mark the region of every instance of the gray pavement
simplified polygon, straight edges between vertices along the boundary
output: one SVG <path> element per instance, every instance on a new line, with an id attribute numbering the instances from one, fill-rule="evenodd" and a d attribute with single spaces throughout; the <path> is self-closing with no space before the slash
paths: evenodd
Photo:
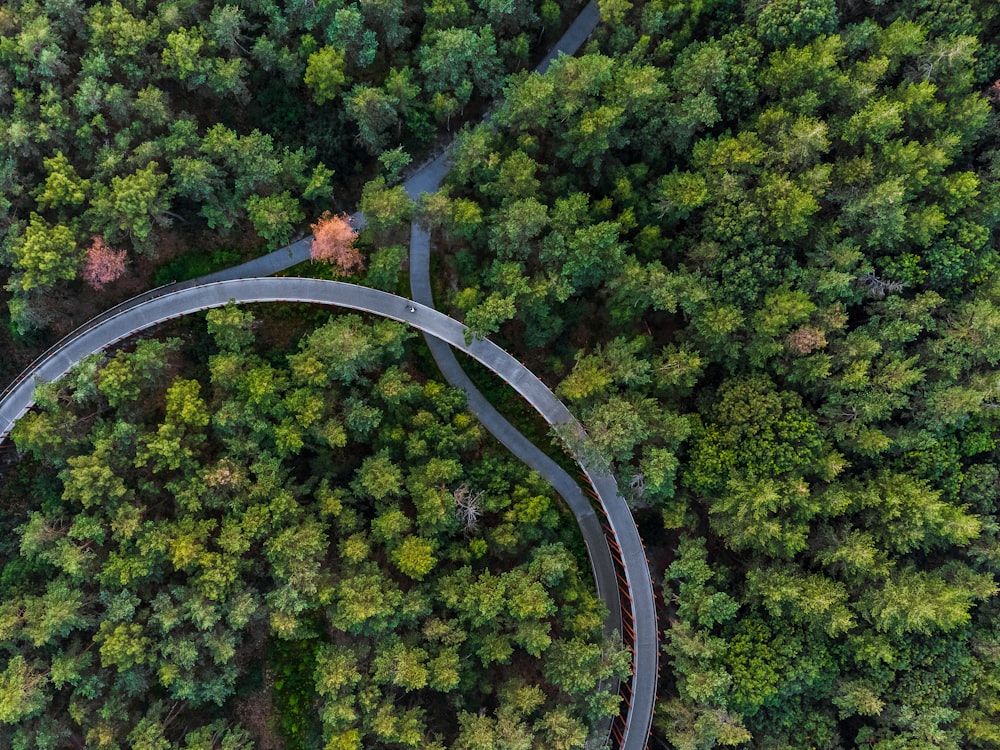
<path id="1" fill-rule="evenodd" d="M 545 73 L 554 59 L 563 54 L 574 55 L 589 37 L 600 21 L 600 13 L 597 2 L 592 2 L 583 8 L 571 25 L 535 69 L 539 73 Z"/>

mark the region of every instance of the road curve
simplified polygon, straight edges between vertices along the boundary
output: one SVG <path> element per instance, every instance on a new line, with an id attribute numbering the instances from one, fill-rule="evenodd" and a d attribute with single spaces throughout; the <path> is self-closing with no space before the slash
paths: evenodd
<path id="1" fill-rule="evenodd" d="M 615 478 L 605 467 L 586 460 L 587 450 L 575 454 L 603 509 L 617 550 L 612 550 L 593 511 L 586 513 L 588 503 L 576 481 L 510 424 L 479 391 L 462 368 L 450 346 L 433 332 L 425 330 L 424 337 L 440 370 L 449 384 L 466 392 L 469 406 L 482 423 L 515 455 L 548 480 L 576 513 L 591 557 L 598 593 L 610 609 L 606 630 L 630 631 L 633 653 L 633 671 L 621 734 L 614 738 L 622 750 L 643 750 L 647 746 L 655 707 L 659 665 L 659 634 L 654 592 L 643 545 L 630 510 L 620 494 Z M 409 260 L 411 297 L 431 310 L 434 306 L 430 276 L 430 235 L 415 221 L 411 227 Z M 575 53 L 601 20 L 596 2 L 588 4 L 536 69 L 543 74 L 558 55 Z M 437 191 L 449 168 L 450 149 L 429 162 L 403 184 L 410 198 L 417 201 L 421 194 Z M 567 426 L 585 442 L 584 430 L 560 403 L 567 418 L 555 423 L 546 416 L 549 423 Z M 624 574 L 629 594 L 618 597 L 618 574 Z M 616 569 L 615 556 L 622 568 Z"/>
<path id="2" fill-rule="evenodd" d="M 554 426 L 576 425 L 576 421 L 566 408 L 542 382 L 512 356 L 488 340 L 475 340 L 468 346 L 465 342 L 466 327 L 457 320 L 426 306 L 386 292 L 348 283 L 298 277 L 272 277 L 239 279 L 208 283 L 178 290 L 166 290 L 161 294 L 81 329 L 58 349 L 36 365 L 30 376 L 15 384 L 0 403 L 0 434 L 6 434 L 15 421 L 33 404 L 34 388 L 38 381 L 49 382 L 58 379 L 83 358 L 163 322 L 199 311 L 222 306 L 231 301 L 238 303 L 281 302 L 321 304 L 367 312 L 402 322 L 428 333 L 469 354 L 503 378 Z"/>
<path id="3" fill-rule="evenodd" d="M 310 236 L 296 241 L 285 247 L 241 264 L 201 277 L 186 285 L 243 278 L 269 276 L 310 259 L 309 250 L 312 240 Z M 583 8 L 565 32 L 536 67 L 537 72 L 545 72 L 558 55 L 575 53 L 592 32 L 600 20 L 600 13 L 596 2 L 591 2 Z M 411 198 L 416 199 L 422 193 L 435 191 L 447 170 L 447 159 L 450 148 L 420 167 L 404 182 L 404 187 Z M 357 229 L 364 225 L 364 216 L 359 212 L 352 215 L 352 222 Z"/>

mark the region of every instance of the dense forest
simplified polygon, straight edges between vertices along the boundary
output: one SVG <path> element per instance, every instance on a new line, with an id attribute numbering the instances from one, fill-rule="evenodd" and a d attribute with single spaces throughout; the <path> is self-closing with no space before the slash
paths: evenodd
<path id="1" fill-rule="evenodd" d="M 1000 746 L 999 471 L 1000 284 L 998 278 L 1000 13 L 990 2 L 835 2 L 831 0 L 677 3 L 602 2 L 605 23 L 583 54 L 557 62 L 545 75 L 519 73 L 508 84 L 491 123 L 461 133 L 447 189 L 425 200 L 422 211 L 451 261 L 451 303 L 481 334 L 492 334 L 554 380 L 619 473 L 641 515 L 661 514 L 671 561 L 665 573 L 665 678 L 656 720 L 660 736 L 673 748 L 750 747 L 994 748 Z M 479 221 L 471 226 L 456 217 L 457 202 L 472 203 Z"/>
<path id="2" fill-rule="evenodd" d="M 663 586 L 663 672 L 654 748 L 1000 748 L 1000 379 L 1000 7 L 984 0 L 605 0 L 592 41 L 542 74 L 526 72 L 580 5 L 516 0 L 377 0 L 98 2 L 19 0 L 0 7 L 0 236 L 11 333 L 28 342 L 104 284 L 90 262 L 118 251 L 143 284 L 178 251 L 231 260 L 283 244 L 325 211 L 365 210 L 366 284 L 395 290 L 411 215 L 434 232 L 436 301 L 525 360 L 577 413 L 630 496 Z M 251 347 L 250 321 L 231 308 L 208 318 L 217 352 L 195 354 L 188 345 L 156 340 L 84 365 L 16 428 L 23 462 L 3 488 L 0 737 L 18 747 L 126 746 L 265 747 L 271 741 L 252 706 L 270 705 L 287 746 L 362 746 L 575 747 L 609 703 L 593 686 L 621 668 L 619 654 L 598 639 L 600 618 L 581 554 L 552 495 L 484 438 L 455 395 L 402 355 L 408 337 L 395 326 L 343 317 L 317 327 L 289 357 Z M 397 183 L 404 171 L 454 133 L 456 150 L 445 186 L 413 208 Z M 496 96 L 491 122 L 475 122 Z"/>
<path id="3" fill-rule="evenodd" d="M 631 660 L 621 645 L 602 638 L 603 613 L 574 520 L 545 484 L 491 440 L 464 407 L 464 394 L 425 378 L 411 356 L 413 333 L 397 323 L 337 315 L 311 329 L 287 355 L 288 315 L 263 330 L 250 313 L 232 306 L 209 312 L 206 321 L 185 328 L 182 338 L 144 339 L 129 350 L 89 358 L 58 384 L 39 390 L 39 408 L 16 424 L 14 439 L 24 459 L 1 487 L 4 511 L 0 520 L 0 633 L 5 665 L 0 674 L 0 746 L 27 749 L 71 747 L 156 749 L 421 747 L 472 750 L 495 747 L 565 748 L 582 746 L 595 722 L 617 711 L 616 682 Z"/>
<path id="4" fill-rule="evenodd" d="M 76 0 L 16 0 L 0 6 L 0 208 L 0 252 L 13 330 L 22 336 L 53 323 L 55 303 L 68 293 L 66 284 L 81 276 L 87 257 L 105 247 L 126 252 L 133 264 L 164 257 L 174 246 L 197 241 L 201 248 L 275 249 L 336 202 L 358 199 L 349 184 L 351 176 L 374 177 L 367 198 L 376 204 L 415 153 L 424 153 L 437 136 L 499 91 L 506 73 L 523 68 L 575 12 L 577 5 L 521 0 L 431 0 L 426 4 L 401 0 L 199 2 L 195 0 L 83 2 Z"/>

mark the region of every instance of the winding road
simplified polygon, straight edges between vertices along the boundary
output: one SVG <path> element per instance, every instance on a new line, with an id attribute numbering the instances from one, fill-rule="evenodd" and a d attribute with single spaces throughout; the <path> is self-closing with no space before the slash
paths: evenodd
<path id="1" fill-rule="evenodd" d="M 462 369 L 453 351 L 453 343 L 424 328 L 424 337 L 441 372 L 450 384 L 466 392 L 469 408 L 508 449 L 535 471 L 547 479 L 569 505 L 581 528 L 592 563 L 598 594 L 607 605 L 610 613 L 604 629 L 624 632 L 633 652 L 633 676 L 626 688 L 624 713 L 618 726 L 612 726 L 615 741 L 624 750 L 639 750 L 646 747 L 651 728 L 658 679 L 659 639 L 654 594 L 644 547 L 629 508 L 619 493 L 616 481 L 606 467 L 593 464 L 577 451 L 575 457 L 598 499 L 610 532 L 607 536 L 593 508 L 574 479 L 518 431 L 485 398 Z M 411 297 L 427 309 L 434 309 L 430 272 L 430 234 L 416 222 L 412 223 L 409 252 Z M 579 49 L 601 19 L 597 4 L 590 2 L 535 70 L 542 74 L 559 54 L 570 54 Z M 403 184 L 412 200 L 438 189 L 449 169 L 450 149 L 427 164 Z M 557 430 L 569 429 L 585 440 L 583 428 L 560 402 L 557 410 L 544 399 L 538 402 L 520 390 L 515 382 L 507 379 Z M 479 358 L 476 351 L 460 346 L 463 350 L 506 378 L 491 363 Z M 543 388 L 550 398 L 555 398 L 535 376 L 518 363 L 520 368 Z M 624 577 L 628 595 L 620 597 L 619 575 Z"/>
<path id="2" fill-rule="evenodd" d="M 487 339 L 465 344 L 466 326 L 434 309 L 429 272 L 430 235 L 415 222 L 411 227 L 410 274 L 412 300 L 354 284 L 296 277 L 266 278 L 308 259 L 311 237 L 241 265 L 195 280 L 151 290 L 108 310 L 68 335 L 35 361 L 4 392 L 0 402 L 0 441 L 8 435 L 14 423 L 32 406 L 35 383 L 55 381 L 83 358 L 172 318 L 234 302 L 303 302 L 353 309 L 400 321 L 421 330 L 446 381 L 466 392 L 470 410 L 513 453 L 550 482 L 567 503 L 579 523 L 592 562 L 598 594 L 609 608 L 605 631 L 620 631 L 633 654 L 633 676 L 622 684 L 623 712 L 611 727 L 612 738 L 621 750 L 642 750 L 648 743 L 656 697 L 659 657 L 658 628 L 654 595 L 644 548 L 630 510 L 620 494 L 615 480 L 606 467 L 589 459 L 584 428 L 539 378 L 513 357 Z M 595 505 L 568 474 L 512 426 L 474 386 L 455 357 L 454 347 L 488 367 L 526 399 L 567 442 L 592 490 Z M 544 71 L 558 54 L 576 52 L 599 21 L 598 7 L 593 2 L 585 8 L 536 70 Z M 417 170 L 403 185 L 412 199 L 437 190 L 448 170 L 450 149 Z M 360 213 L 354 221 L 364 223 Z"/>

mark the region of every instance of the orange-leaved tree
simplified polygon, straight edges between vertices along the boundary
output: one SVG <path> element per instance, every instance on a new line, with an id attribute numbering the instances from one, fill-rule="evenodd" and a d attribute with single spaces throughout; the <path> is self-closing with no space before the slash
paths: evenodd
<path id="1" fill-rule="evenodd" d="M 357 233 L 350 224 L 349 216 L 345 213 L 338 215 L 325 211 L 313 226 L 314 238 L 310 247 L 310 257 L 315 260 L 331 263 L 340 275 L 347 275 L 364 267 L 364 261 L 359 251 L 354 245 Z"/>
<path id="2" fill-rule="evenodd" d="M 107 245 L 101 237 L 95 236 L 90 247 L 86 251 L 82 273 L 82 279 L 94 289 L 99 291 L 122 276 L 125 271 L 126 250 L 116 250 Z"/>

